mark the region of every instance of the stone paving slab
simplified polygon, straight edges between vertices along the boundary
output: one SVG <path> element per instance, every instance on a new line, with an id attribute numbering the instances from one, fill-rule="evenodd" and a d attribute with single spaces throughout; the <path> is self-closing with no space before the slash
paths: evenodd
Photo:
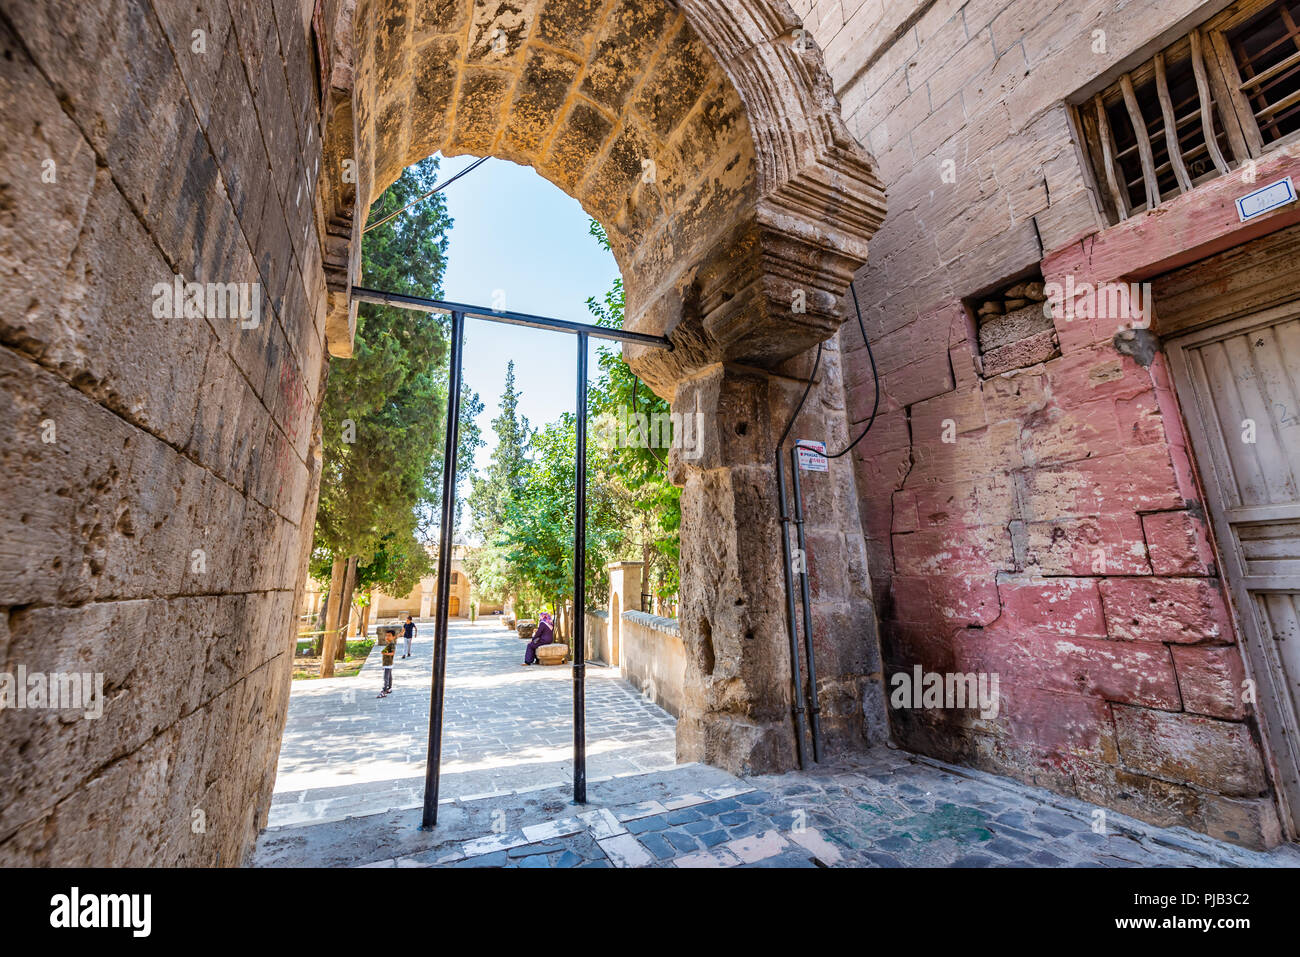
<path id="1" fill-rule="evenodd" d="M 673 764 L 674 720 L 607 669 L 588 668 L 588 804 L 571 802 L 571 670 L 520 667 L 523 642 L 491 622 L 455 622 L 450 632 L 445 736 L 438 827 L 419 831 L 432 643 L 418 638 L 411 659 L 399 659 L 393 695 L 375 699 L 382 680 L 377 648 L 357 678 L 295 683 L 268 828 L 259 840 L 253 863 L 261 866 L 508 867 L 1136 867 L 1300 866 L 1300 851 L 1292 845 L 1261 855 L 1182 829 L 1160 829 L 1109 811 L 1097 830 L 1094 806 L 992 775 L 884 748 L 805 772 L 738 778 L 716 768 Z"/>
<path id="2" fill-rule="evenodd" d="M 1160 829 L 1108 811 L 1104 833 L 1095 830 L 1094 806 L 993 776 L 882 748 L 836 765 L 805 772 L 737 779 L 717 769 L 693 765 L 605 782 L 590 789 L 590 806 L 576 809 L 561 790 L 541 791 L 529 797 L 452 802 L 435 833 L 417 832 L 413 820 L 384 815 L 315 827 L 284 828 L 264 835 L 255 861 L 258 865 L 541 867 L 1130 867 L 1300 867 L 1300 850 L 1292 844 L 1267 853 L 1249 851 L 1184 829 Z"/>
<path id="3" fill-rule="evenodd" d="M 560 840 L 567 845 L 594 845 L 596 840 L 625 833 L 612 809 L 636 804 L 639 798 L 669 799 L 675 790 L 694 794 L 736 782 L 726 771 L 698 764 L 676 765 L 671 771 L 588 781 L 586 806 L 574 805 L 570 785 L 472 800 L 457 798 L 440 804 L 438 826 L 432 831 L 421 831 L 419 810 L 395 810 L 316 824 L 279 826 L 262 831 L 252 863 L 258 866 L 395 866 L 396 860 L 414 858 L 425 865 L 477 857 L 505 856 L 507 848 L 529 843 L 522 829 L 578 816 L 584 822 L 584 833 Z M 495 848 L 479 855 L 467 852 L 464 845 L 487 837 L 499 842 Z"/>
<path id="4" fill-rule="evenodd" d="M 293 682 L 268 827 L 327 822 L 422 805 L 432 664 L 432 622 L 422 622 L 409 659 L 396 658 L 393 694 L 377 699 L 383 679 L 378 643 L 357 677 Z M 561 786 L 570 779 L 572 762 L 572 673 L 570 667 L 521 667 L 525 643 L 492 618 L 476 622 L 452 621 L 449 634 L 440 799 L 496 797 Z M 675 761 L 675 718 L 642 696 L 613 669 L 588 665 L 586 690 L 587 762 L 589 780 L 671 768 Z"/>

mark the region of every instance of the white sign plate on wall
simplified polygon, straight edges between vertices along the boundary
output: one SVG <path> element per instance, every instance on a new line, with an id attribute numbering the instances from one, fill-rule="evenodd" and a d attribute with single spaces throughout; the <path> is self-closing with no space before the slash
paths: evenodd
<path id="1" fill-rule="evenodd" d="M 798 458 L 799 468 L 804 471 L 829 472 L 829 467 L 825 443 L 811 440 L 799 440 L 796 444 L 798 451 Z"/>
<path id="2" fill-rule="evenodd" d="M 1236 204 L 1240 220 L 1244 222 L 1273 211 L 1293 202 L 1297 199 L 1291 176 L 1267 185 L 1251 192 L 1237 199 Z"/>

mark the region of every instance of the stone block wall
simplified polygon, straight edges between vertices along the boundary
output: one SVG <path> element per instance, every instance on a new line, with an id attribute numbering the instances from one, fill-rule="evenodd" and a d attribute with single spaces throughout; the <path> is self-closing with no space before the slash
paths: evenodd
<path id="1" fill-rule="evenodd" d="M 585 624 L 585 638 L 588 659 L 602 662 L 608 665 L 612 662 L 613 654 L 611 643 L 609 613 L 602 610 L 588 609 L 586 613 Z"/>
<path id="2" fill-rule="evenodd" d="M 0 864 L 236 865 L 267 815 L 290 680 L 298 589 L 310 544 L 319 450 L 315 421 L 325 368 L 324 285 L 314 187 L 319 164 L 320 122 L 307 22 L 312 5 L 301 0 L 198 2 L 6 0 L 0 3 L 0 263 L 0 281 L 7 307 L 0 315 L 0 412 L 10 431 L 0 450 L 5 505 L 0 511 L 0 672 L 84 672 L 103 675 L 103 714 L 95 720 L 46 709 L 0 710 Z M 262 304 L 256 322 L 161 307 L 157 288 L 184 282 L 251 284 Z"/>
<path id="3" fill-rule="evenodd" d="M 683 707 L 686 654 L 677 620 L 637 611 L 622 612 L 620 627 L 621 640 L 620 673 L 637 689 L 675 717 L 680 717 Z"/>
<path id="4" fill-rule="evenodd" d="M 1202 243 L 1208 214 L 1225 215 L 1212 184 L 1179 199 L 1185 213 L 1162 219 L 1160 229 L 1130 223 L 1104 263 L 1094 253 L 1104 225 L 1089 189 L 1064 100 L 1099 88 L 1225 5 L 1184 0 L 1134 4 L 1108 0 L 796 0 L 794 6 L 824 52 L 850 131 L 874 151 L 889 192 L 889 214 L 856 281 L 880 378 L 880 417 L 854 457 L 866 544 L 882 626 L 886 676 L 922 664 L 926 670 L 1000 672 L 1002 707 L 996 719 L 981 719 L 973 712 L 890 710 L 894 733 L 905 746 L 1027 780 L 1162 824 L 1189 824 L 1215 835 L 1258 845 L 1276 841 L 1280 833 L 1251 710 L 1240 702 L 1241 660 L 1179 414 L 1161 355 L 1145 367 L 1111 345 L 1116 328 L 1056 318 L 1039 354 L 1003 373 L 983 366 L 970 302 L 1034 272 L 1046 280 L 1112 281 L 1161 268 Z M 870 413 L 876 391 L 862 336 L 851 321 L 841 331 L 849 428 L 856 431 Z M 1235 241 L 1226 221 L 1213 238 Z"/>

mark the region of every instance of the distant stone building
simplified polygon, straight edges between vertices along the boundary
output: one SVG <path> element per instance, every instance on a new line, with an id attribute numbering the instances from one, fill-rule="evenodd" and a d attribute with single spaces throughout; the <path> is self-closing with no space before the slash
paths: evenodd
<path id="1" fill-rule="evenodd" d="M 418 618 L 433 618 L 437 591 L 436 575 L 430 575 L 420 580 L 407 596 L 393 597 L 380 590 L 371 591 L 370 622 L 405 617 L 408 613 Z M 503 605 L 497 600 L 485 600 L 475 595 L 472 581 L 464 567 L 464 549 L 458 545 L 453 551 L 451 567 L 451 588 L 448 613 L 454 618 L 469 618 L 472 601 L 477 600 L 477 613 L 482 616 L 500 613 Z M 320 584 L 309 578 L 304 589 L 302 613 L 306 615 L 317 615 L 320 611 L 323 595 Z M 353 611 L 353 630 L 357 625 L 358 615 Z"/>

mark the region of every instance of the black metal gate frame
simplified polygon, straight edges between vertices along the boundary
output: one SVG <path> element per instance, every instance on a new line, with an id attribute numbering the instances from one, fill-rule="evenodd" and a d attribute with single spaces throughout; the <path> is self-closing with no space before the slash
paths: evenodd
<path id="1" fill-rule="evenodd" d="M 585 571 L 587 360 L 589 338 L 600 338 L 672 350 L 672 343 L 665 337 L 521 313 L 388 292 L 353 286 L 350 294 L 355 301 L 451 315 L 450 365 L 436 594 L 434 657 L 422 829 L 435 827 L 437 819 L 449 611 L 450 568 L 455 511 L 464 320 L 468 318 L 575 334 L 577 338 L 574 574 L 573 675 L 574 741 L 573 786 L 575 803 L 586 803 L 585 700 Z"/>

